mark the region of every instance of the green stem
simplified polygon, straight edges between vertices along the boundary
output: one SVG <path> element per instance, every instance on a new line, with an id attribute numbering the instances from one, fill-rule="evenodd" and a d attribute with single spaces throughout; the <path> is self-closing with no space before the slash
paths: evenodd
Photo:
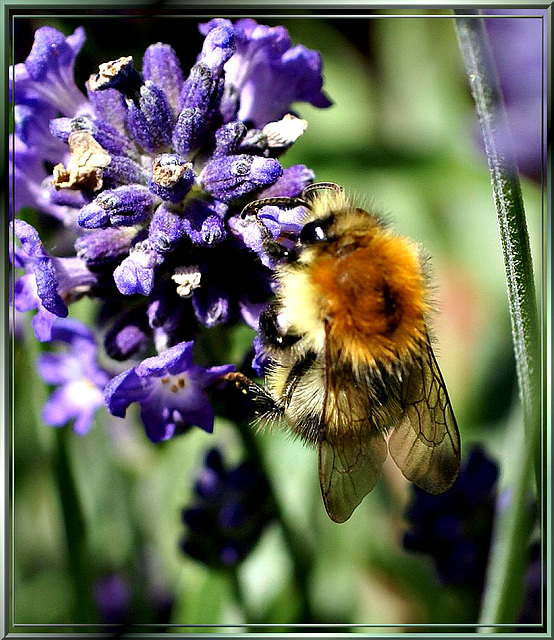
<path id="1" fill-rule="evenodd" d="M 310 569 L 309 554 L 296 533 L 292 530 L 283 512 L 267 471 L 264 459 L 250 425 L 241 422 L 237 424 L 244 445 L 250 457 L 254 460 L 266 477 L 270 486 L 273 505 L 273 511 L 282 531 L 293 565 L 294 576 L 301 601 L 301 606 L 298 619 L 303 623 L 314 622 L 314 616 L 311 607 L 309 596 L 309 573 Z"/>
<path id="2" fill-rule="evenodd" d="M 251 612 L 247 601 L 244 592 L 237 567 L 236 566 L 229 569 L 227 573 L 233 590 L 233 594 L 238 605 L 241 610 L 244 617 L 244 622 L 247 624 L 251 624 L 255 623 L 255 619 L 253 613 Z M 252 629 L 245 628 L 241 630 L 247 633 Z"/>
<path id="3" fill-rule="evenodd" d="M 493 534 L 493 547 L 490 554 L 486 588 L 478 623 L 485 625 L 493 623 L 499 624 L 514 621 L 514 616 L 521 608 L 524 592 L 521 578 L 526 568 L 528 560 L 527 541 L 535 521 L 535 514 L 530 495 L 529 487 L 532 474 L 533 461 L 530 449 L 522 445 L 515 448 L 516 454 L 514 461 L 515 475 L 512 487 L 507 490 L 510 502 L 506 509 L 497 511 Z M 479 632 L 507 632 L 509 628 L 503 627 L 488 628 L 484 626 L 479 628 Z"/>
<path id="4" fill-rule="evenodd" d="M 67 443 L 67 438 L 70 433 L 67 428 L 56 429 L 55 466 L 55 481 L 57 485 L 62 512 L 63 523 L 66 536 L 69 570 L 74 590 L 74 623 L 94 623 L 91 598 L 92 588 L 90 581 L 86 551 L 86 525 L 73 475 L 71 468 Z"/>
<path id="5" fill-rule="evenodd" d="M 482 132 L 490 173 L 505 266 L 513 340 L 526 441 L 521 462 L 515 474 L 512 500 L 505 512 L 498 514 L 480 620 L 481 624 L 511 624 L 515 619 L 517 608 L 507 609 L 506 603 L 513 602 L 512 593 L 521 593 L 526 552 L 533 521 L 528 515 L 528 501 L 529 477 L 534 464 L 536 490 L 540 494 L 541 440 L 539 416 L 539 367 L 536 299 L 531 252 L 517 167 L 514 156 L 507 117 L 487 34 L 485 30 L 484 20 L 477 11 L 455 9 L 457 34 Z"/>
<path id="6" fill-rule="evenodd" d="M 86 558 L 86 529 L 79 496 L 71 466 L 67 442 L 72 435 L 70 427 L 56 428 L 46 426 L 42 421 L 40 410 L 47 398 L 47 394 L 44 382 L 36 372 L 36 362 L 42 352 L 39 342 L 35 339 L 30 319 L 26 319 L 24 348 L 29 369 L 33 372 L 31 380 L 33 399 L 31 405 L 37 427 L 37 437 L 43 448 L 43 453 L 52 460 L 54 481 L 62 514 L 62 520 L 66 541 L 68 569 L 73 587 L 73 623 L 95 623 L 91 597 L 92 590 Z"/>
<path id="7" fill-rule="evenodd" d="M 481 126 L 491 177 L 505 267 L 517 374 L 524 415 L 524 421 L 528 442 L 533 444 L 538 481 L 540 468 L 540 445 L 538 417 L 538 378 L 540 361 L 538 356 L 537 309 L 532 259 L 518 171 L 513 151 L 509 125 L 487 35 L 483 22 L 484 18 L 474 15 L 471 17 L 457 17 L 456 22 L 459 40 L 473 97 Z M 463 13 L 478 13 L 464 10 Z"/>

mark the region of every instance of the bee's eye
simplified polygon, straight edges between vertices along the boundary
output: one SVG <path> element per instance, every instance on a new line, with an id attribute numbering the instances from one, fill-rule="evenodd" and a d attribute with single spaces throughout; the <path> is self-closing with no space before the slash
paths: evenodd
<path id="1" fill-rule="evenodd" d="M 302 229 L 300 236 L 301 243 L 306 244 L 312 244 L 328 240 L 328 236 L 327 231 L 330 225 L 331 221 L 329 218 L 324 220 L 315 220 L 306 224 Z"/>

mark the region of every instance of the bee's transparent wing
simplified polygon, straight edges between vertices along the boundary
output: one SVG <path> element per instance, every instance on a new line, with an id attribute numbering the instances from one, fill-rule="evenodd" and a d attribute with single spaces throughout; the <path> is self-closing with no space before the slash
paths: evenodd
<path id="1" fill-rule="evenodd" d="M 460 443 L 458 429 L 442 376 L 429 342 L 403 381 L 401 392 L 401 400 L 404 410 L 398 423 L 390 436 L 388 444 L 390 453 L 395 462 L 407 479 L 431 494 L 438 494 L 447 490 L 457 477 L 460 464 Z"/>
<path id="2" fill-rule="evenodd" d="M 387 446 L 382 434 L 373 423 L 368 402 L 369 394 L 365 385 L 357 385 L 347 380 L 331 377 L 328 372 L 326 384 L 326 395 L 319 439 L 319 475 L 322 494 L 327 513 L 333 521 L 341 523 L 348 519 L 367 493 L 371 491 L 379 478 L 382 466 L 387 454 Z"/>

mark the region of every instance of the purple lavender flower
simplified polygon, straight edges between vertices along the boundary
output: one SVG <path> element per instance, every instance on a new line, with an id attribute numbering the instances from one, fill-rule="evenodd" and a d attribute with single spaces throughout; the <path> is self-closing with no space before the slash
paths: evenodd
<path id="1" fill-rule="evenodd" d="M 225 374 L 233 370 L 233 365 L 216 366 L 207 369 L 193 363 L 192 354 L 193 342 L 182 342 L 156 356 L 148 358 L 135 367 L 113 378 L 105 389 L 105 401 L 110 412 L 115 416 L 124 417 L 128 406 L 134 402 L 139 402 L 141 409 L 141 417 L 148 436 L 153 442 L 165 440 L 193 425 L 198 426 L 209 433 L 213 431 L 214 413 L 206 389 Z"/>
<path id="2" fill-rule="evenodd" d="M 97 345 L 92 331 L 76 320 L 57 318 L 52 327 L 52 341 L 64 343 L 69 348 L 64 352 L 52 352 L 41 354 L 37 364 L 39 373 L 45 382 L 57 387 L 44 405 L 42 415 L 44 422 L 51 426 L 60 427 L 70 420 L 74 420 L 74 430 L 76 434 L 83 435 L 89 431 L 96 410 L 103 405 L 103 390 L 109 379 L 108 374 L 98 366 L 96 361 L 97 353 Z"/>
<path id="3" fill-rule="evenodd" d="M 11 68 L 12 94 L 16 114 L 12 153 L 11 207 L 31 206 L 61 223 L 72 240 L 75 255 L 51 256 L 44 248 L 36 231 L 21 220 L 13 224 L 22 246 L 17 259 L 27 273 L 16 282 L 16 309 L 38 309 L 33 325 L 40 340 L 48 340 L 54 318 L 67 315 L 71 303 L 83 294 L 95 297 L 112 313 L 105 327 L 105 347 L 115 359 L 124 360 L 154 347 L 159 354 L 115 378 L 106 390 L 106 401 L 114 415 L 123 415 L 129 403 L 138 400 L 150 439 L 163 440 L 193 424 L 211 431 L 214 416 L 204 388 L 227 368 L 198 369 L 191 363 L 189 346 L 179 357 L 174 350 L 193 341 L 206 328 L 245 321 L 254 327 L 273 292 L 271 270 L 258 259 L 263 255 L 260 237 L 250 228 L 242 228 L 238 219 L 244 204 L 259 197 L 298 195 L 315 177 L 304 164 L 283 169 L 279 157 L 300 137 L 308 124 L 291 113 L 292 103 L 308 102 L 321 108 L 331 104 L 322 91 L 320 54 L 292 44 L 284 27 L 268 28 L 251 20 L 216 20 L 199 27 L 205 38 L 195 65 L 185 73 L 171 45 L 159 43 L 147 47 L 140 67 L 129 55 L 101 64 L 81 92 L 74 82 L 74 61 L 86 38 L 82 27 L 67 37 L 50 26 L 39 29 L 27 60 Z M 162 407 L 159 393 L 164 375 L 182 375 L 198 393 L 195 398 L 184 392 L 168 395 L 170 410 Z M 284 213 L 271 213 L 264 217 L 274 237 L 295 234 Z"/>
<path id="4" fill-rule="evenodd" d="M 101 622 L 105 624 L 128 624 L 130 619 L 131 609 L 132 590 L 130 584 L 122 575 L 113 573 L 105 576 L 97 580 L 94 586 L 94 590 L 93 594 L 96 607 L 100 616 Z"/>
<path id="5" fill-rule="evenodd" d="M 495 463 L 479 448 L 474 448 L 460 471 L 459 476 L 450 490 L 442 495 L 431 495 L 416 487 L 412 486 L 413 498 L 406 514 L 411 526 L 404 536 L 403 546 L 409 550 L 430 554 L 442 583 L 471 587 L 480 595 L 486 570 L 497 493 L 496 488 L 498 469 Z"/>
<path id="6" fill-rule="evenodd" d="M 181 550 L 189 556 L 213 568 L 225 569 L 236 565 L 246 558 L 255 545 L 272 516 L 269 486 L 265 477 L 252 462 L 246 461 L 231 469 L 225 467 L 221 454 L 216 448 L 207 453 L 204 466 L 197 478 L 195 486 L 196 503 L 182 511 L 182 519 L 187 528 L 186 534 L 181 542 Z"/>
<path id="7" fill-rule="evenodd" d="M 225 63 L 226 83 L 230 87 L 229 94 L 235 96 L 239 105 L 238 114 L 239 119 L 244 122 L 250 121 L 259 129 L 269 122 L 279 120 L 290 111 L 290 105 L 295 102 L 306 101 L 317 107 L 328 107 L 332 103 L 322 91 L 321 68 L 321 59 L 318 52 L 308 50 L 301 45 L 293 47 L 285 27 L 269 27 L 262 25 L 251 19 L 240 19 L 233 25 L 237 52 Z M 201 26 L 201 31 L 205 35 L 218 28 L 233 28 L 229 20 L 215 19 Z"/>

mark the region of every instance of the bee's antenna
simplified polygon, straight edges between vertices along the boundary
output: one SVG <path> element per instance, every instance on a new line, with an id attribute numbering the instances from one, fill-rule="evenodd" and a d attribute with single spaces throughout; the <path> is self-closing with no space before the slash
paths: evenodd
<path id="1" fill-rule="evenodd" d="M 249 214 L 256 215 L 260 209 L 266 206 L 283 206 L 291 208 L 299 206 L 307 207 L 306 201 L 301 198 L 293 197 L 271 197 L 253 201 L 247 204 L 242 210 L 240 216 L 244 218 Z"/>
<path id="2" fill-rule="evenodd" d="M 313 199 L 313 193 L 320 190 L 329 190 L 333 191 L 337 193 L 341 193 L 344 191 L 342 187 L 336 183 L 328 182 L 317 182 L 319 183 L 314 183 L 305 187 L 301 194 L 301 198 L 306 201 Z"/>

